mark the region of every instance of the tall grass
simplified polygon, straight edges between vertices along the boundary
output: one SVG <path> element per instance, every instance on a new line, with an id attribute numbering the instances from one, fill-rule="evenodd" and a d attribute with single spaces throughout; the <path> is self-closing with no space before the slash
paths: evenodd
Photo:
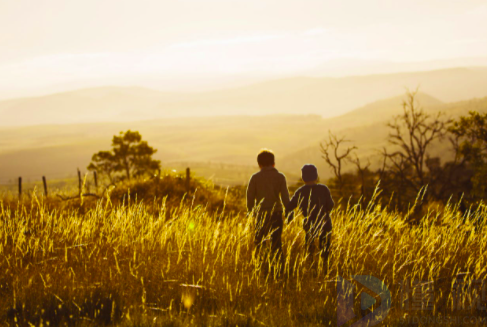
<path id="1" fill-rule="evenodd" d="M 153 325 L 293 326 L 314 325 L 336 325 L 337 305 L 336 282 L 339 276 L 347 278 L 353 275 L 371 275 L 382 280 L 392 293 L 392 309 L 383 323 L 387 325 L 404 325 L 405 317 L 415 312 L 404 310 L 403 285 L 414 287 L 415 281 L 431 281 L 435 288 L 435 296 L 430 311 L 421 311 L 422 315 L 436 316 L 456 313 L 452 284 L 459 278 L 469 281 L 485 279 L 487 267 L 486 250 L 485 206 L 479 205 L 477 209 L 462 215 L 454 204 L 428 209 L 415 224 L 409 224 L 410 216 L 390 209 L 376 197 L 365 207 L 349 204 L 338 205 L 331 215 L 334 226 L 328 270 L 324 271 L 318 253 L 311 264 L 304 248 L 304 236 L 299 216 L 283 230 L 284 270 L 268 269 L 271 259 L 257 258 L 253 242 L 254 216 L 226 209 L 226 202 L 216 209 L 197 199 L 197 195 L 169 203 L 167 196 L 145 201 L 135 200 L 133 192 L 117 202 L 107 197 L 79 206 L 60 207 L 34 195 L 25 203 L 0 202 L 0 320 L 10 325 L 83 325 L 114 324 L 128 326 Z M 485 315 L 485 311 L 474 308 L 457 313 L 464 315 Z M 468 303 L 475 299 L 465 298 Z"/>

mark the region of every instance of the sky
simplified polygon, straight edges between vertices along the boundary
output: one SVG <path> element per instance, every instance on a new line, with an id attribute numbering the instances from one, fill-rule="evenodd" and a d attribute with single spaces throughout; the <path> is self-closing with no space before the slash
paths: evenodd
<path id="1" fill-rule="evenodd" d="M 0 0 L 0 97 L 24 95 L 37 92 L 100 84 L 143 84 L 166 89 L 196 88 L 205 84 L 232 83 L 239 79 L 243 81 L 259 77 L 298 75 L 324 64 L 344 60 L 355 62 L 417 62 L 472 57 L 487 57 L 487 0 L 410 0 L 406 1 L 380 0 L 191 0 Z"/>

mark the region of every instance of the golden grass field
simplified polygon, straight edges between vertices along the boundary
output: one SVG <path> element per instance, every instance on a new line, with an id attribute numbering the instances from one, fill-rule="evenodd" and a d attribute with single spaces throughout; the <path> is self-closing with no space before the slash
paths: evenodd
<path id="1" fill-rule="evenodd" d="M 458 311 L 459 303 L 452 290 L 455 280 L 463 279 L 466 285 L 485 279 L 487 271 L 487 238 L 485 222 L 486 210 L 482 203 L 462 216 L 455 204 L 425 206 L 421 213 L 411 209 L 412 215 L 398 213 L 387 206 L 388 200 L 377 195 L 366 208 L 342 200 L 331 214 L 334 226 L 328 272 L 324 272 L 319 261 L 310 266 L 306 256 L 300 215 L 284 227 L 283 246 L 286 258 L 283 275 L 277 274 L 278 269 L 268 269 L 268 261 L 256 259 L 253 238 L 254 219 L 244 212 L 242 190 L 223 189 L 201 181 L 193 181 L 193 190 L 186 197 L 177 176 L 168 176 L 159 179 L 126 183 L 99 199 L 85 198 L 63 201 L 51 196 L 47 199 L 38 192 L 18 201 L 11 195 L 4 193 L 0 205 L 0 318 L 3 325 L 84 326 L 111 324 L 125 326 L 181 326 L 192 325 L 215 326 L 292 326 L 337 325 L 337 278 L 358 275 L 371 275 L 383 281 L 392 294 L 392 308 L 380 325 L 411 325 L 410 317 L 477 317 L 476 324 L 485 325 L 486 311 L 470 306 L 482 293 L 469 292 L 462 300 L 463 308 Z M 434 287 L 434 298 L 421 299 L 427 310 L 404 309 L 403 286 L 414 287 L 415 280 L 421 281 L 422 289 Z M 408 222 L 420 218 L 419 224 Z"/>

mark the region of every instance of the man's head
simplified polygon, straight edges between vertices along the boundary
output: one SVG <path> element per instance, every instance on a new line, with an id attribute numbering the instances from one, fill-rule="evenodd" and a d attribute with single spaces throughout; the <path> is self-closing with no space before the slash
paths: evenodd
<path id="1" fill-rule="evenodd" d="M 262 149 L 259 153 L 257 157 L 257 161 L 259 165 L 260 168 L 269 167 L 273 167 L 275 164 L 275 158 L 274 153 L 270 150 L 266 149 Z"/>
<path id="2" fill-rule="evenodd" d="M 317 181 L 318 177 L 318 172 L 316 166 L 312 164 L 305 164 L 302 168 L 302 178 L 305 183 L 312 183 Z"/>

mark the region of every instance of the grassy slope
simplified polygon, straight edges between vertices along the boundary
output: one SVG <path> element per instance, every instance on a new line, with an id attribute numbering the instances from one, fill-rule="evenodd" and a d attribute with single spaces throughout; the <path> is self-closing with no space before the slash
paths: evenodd
<path id="1" fill-rule="evenodd" d="M 122 186 L 112 192 L 111 201 L 103 200 L 99 202 L 74 200 L 70 205 L 34 197 L 22 205 L 1 203 L 0 219 L 0 320 L 10 324 L 91 325 L 110 323 L 126 326 L 156 325 L 169 326 L 195 325 L 298 326 L 337 325 L 336 279 L 340 276 L 348 278 L 352 275 L 372 275 L 382 280 L 392 293 L 392 307 L 384 322 L 388 326 L 405 325 L 404 317 L 449 315 L 483 317 L 485 312 L 472 309 L 453 311 L 452 282 L 461 275 L 467 281 L 486 278 L 486 263 L 487 237 L 483 207 L 463 219 L 454 207 L 431 207 L 420 225 L 407 225 L 408 218 L 380 205 L 378 200 L 367 208 L 338 206 L 332 214 L 334 227 L 328 272 L 322 271 L 318 256 L 314 258 L 318 268 L 310 267 L 305 257 L 303 234 L 299 216 L 284 228 L 283 239 L 286 258 L 283 276 L 278 277 L 268 270 L 268 261 L 261 261 L 256 258 L 253 242 L 254 219 L 237 212 L 242 206 L 231 196 L 225 201 L 237 210 L 223 210 L 225 192 L 199 185 L 205 196 L 180 202 L 183 196 L 176 177 L 168 177 L 156 200 L 152 199 L 149 191 L 156 181 L 138 182 Z M 435 289 L 431 310 L 415 311 L 402 307 L 404 298 L 399 283 L 412 287 L 414 280 L 432 281 Z M 146 196 L 143 203 L 134 203 L 134 195 L 121 201 L 120 196 L 128 186 Z M 162 199 L 168 190 L 174 199 Z M 213 205 L 204 205 L 209 200 Z"/>

